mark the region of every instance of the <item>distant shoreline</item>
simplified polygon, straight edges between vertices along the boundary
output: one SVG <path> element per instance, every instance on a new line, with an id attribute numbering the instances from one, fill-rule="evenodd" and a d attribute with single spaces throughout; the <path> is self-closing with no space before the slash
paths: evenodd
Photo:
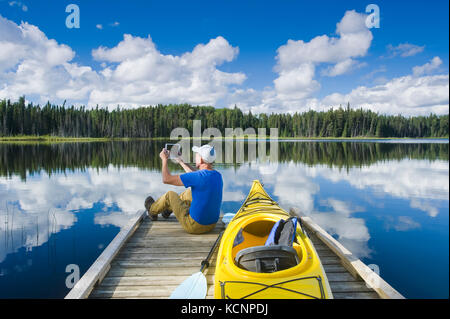
<path id="1" fill-rule="evenodd" d="M 121 141 L 137 141 L 141 140 L 156 141 L 175 141 L 169 137 L 166 137 L 127 138 L 93 137 L 70 137 L 48 136 L 9 136 L 5 137 L 0 137 L 0 142 L 6 143 L 23 142 L 49 143 L 72 142 L 98 142 Z M 424 140 L 449 140 L 449 137 L 380 137 L 360 136 L 358 137 L 279 137 L 275 140 L 284 141 L 349 141 L 356 140 L 354 141 L 367 140 Z M 252 135 L 241 137 L 232 137 L 236 140 L 245 140 L 264 139 L 264 137 L 250 136 Z M 198 138 L 191 137 L 189 138 L 178 138 L 178 140 L 187 139 L 200 139 Z M 231 139 L 231 137 L 214 138 L 225 140 Z M 265 139 L 270 139 L 270 136 L 266 136 Z M 209 140 L 204 138 L 203 138 L 203 140 Z"/>

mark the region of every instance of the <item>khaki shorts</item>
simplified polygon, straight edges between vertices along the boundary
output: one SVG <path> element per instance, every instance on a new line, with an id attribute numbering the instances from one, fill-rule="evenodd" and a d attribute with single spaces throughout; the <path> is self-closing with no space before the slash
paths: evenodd
<path id="1" fill-rule="evenodd" d="M 149 213 L 152 215 L 157 215 L 161 213 L 166 210 L 172 211 L 183 228 L 187 233 L 196 234 L 200 234 L 208 232 L 215 228 L 215 224 L 206 225 L 202 225 L 198 223 L 189 215 L 189 211 L 190 205 L 192 201 L 192 196 L 191 189 L 189 188 L 179 195 L 173 191 L 169 191 L 162 196 L 156 201 L 152 205 Z"/>

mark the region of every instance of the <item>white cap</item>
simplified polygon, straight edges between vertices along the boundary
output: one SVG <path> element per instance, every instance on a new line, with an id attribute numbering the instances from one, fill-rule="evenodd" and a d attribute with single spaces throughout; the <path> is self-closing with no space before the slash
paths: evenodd
<path id="1" fill-rule="evenodd" d="M 216 157 L 216 153 L 214 147 L 210 145 L 206 144 L 200 147 L 194 146 L 192 147 L 192 151 L 199 154 L 204 161 L 208 163 L 212 163 L 215 161 Z"/>

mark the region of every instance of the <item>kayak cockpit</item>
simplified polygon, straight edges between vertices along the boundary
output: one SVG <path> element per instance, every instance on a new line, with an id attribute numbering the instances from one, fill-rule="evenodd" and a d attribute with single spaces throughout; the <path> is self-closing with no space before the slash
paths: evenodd
<path id="1" fill-rule="evenodd" d="M 246 225 L 239 230 L 235 236 L 232 248 L 232 257 L 235 265 L 244 270 L 259 273 L 270 273 L 288 269 L 296 266 L 301 262 L 303 254 L 302 250 L 299 244 L 299 239 L 295 240 L 291 245 L 265 245 L 270 234 L 276 223 L 276 220 L 269 220 L 258 220 Z"/>
<path id="2" fill-rule="evenodd" d="M 260 273 L 270 273 L 288 269 L 293 267 L 300 263 L 296 250 L 291 247 L 283 245 L 274 245 L 272 246 L 262 246 L 250 247 L 243 250 L 239 251 L 235 259 L 236 264 L 241 268 L 250 271 Z"/>

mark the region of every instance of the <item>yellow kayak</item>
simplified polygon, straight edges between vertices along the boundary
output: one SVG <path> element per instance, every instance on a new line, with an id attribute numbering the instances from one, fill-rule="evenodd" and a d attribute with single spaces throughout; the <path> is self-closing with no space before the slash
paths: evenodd
<path id="1" fill-rule="evenodd" d="M 214 298 L 238 299 L 245 298 L 270 299 L 289 299 L 293 298 L 310 299 L 324 299 L 333 298 L 327 278 L 317 253 L 312 243 L 303 230 L 300 222 L 292 225 L 293 241 L 291 245 L 268 245 L 268 238 L 278 231 L 278 237 L 280 233 L 276 226 L 292 217 L 285 211 L 268 195 L 259 181 L 255 180 L 247 197 L 242 206 L 230 222 L 223 234 L 218 251 L 214 283 Z"/>

